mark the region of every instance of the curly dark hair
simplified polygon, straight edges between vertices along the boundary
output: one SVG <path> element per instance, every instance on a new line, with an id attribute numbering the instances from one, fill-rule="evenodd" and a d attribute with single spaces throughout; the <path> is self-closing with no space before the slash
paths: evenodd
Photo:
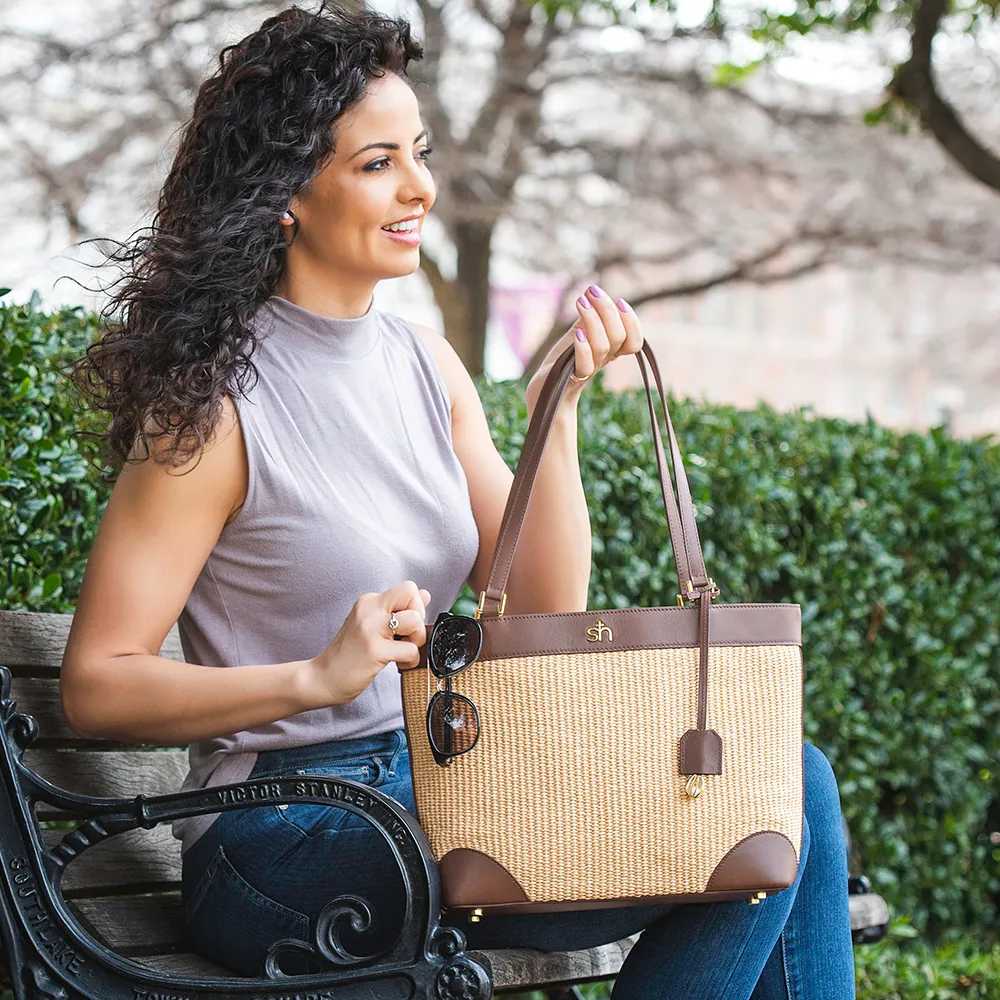
<path id="1" fill-rule="evenodd" d="M 148 459 L 152 442 L 165 437 L 153 450 L 155 462 L 173 467 L 184 464 L 212 438 L 227 390 L 244 394 L 259 376 L 251 357 L 256 346 L 250 320 L 284 273 L 286 245 L 279 219 L 297 192 L 308 195 L 311 182 L 336 150 L 336 122 L 367 93 L 370 81 L 390 71 L 406 79 L 407 62 L 424 56 L 406 20 L 323 3 L 315 13 L 293 6 L 264 21 L 256 31 L 220 51 L 218 72 L 201 84 L 150 225 L 139 230 L 104 256 L 124 272 L 111 286 L 120 286 L 99 315 L 99 338 L 69 368 L 69 377 L 91 405 L 112 415 L 108 432 L 91 435 L 105 443 L 105 461 L 121 466 L 141 444 L 136 461 Z"/>

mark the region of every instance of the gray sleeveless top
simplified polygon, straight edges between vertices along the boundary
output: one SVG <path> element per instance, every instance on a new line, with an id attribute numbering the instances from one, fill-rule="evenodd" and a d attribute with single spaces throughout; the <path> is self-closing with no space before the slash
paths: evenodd
<path id="1" fill-rule="evenodd" d="M 449 396 L 441 372 L 418 333 L 401 318 L 370 307 L 365 316 L 343 319 L 322 316 L 273 295 L 254 316 L 259 343 L 252 357 L 260 376 L 245 400 L 234 392 L 249 464 L 249 483 L 244 507 L 224 529 L 198 576 L 177 624 L 186 661 L 214 667 L 275 663 L 311 658 L 329 646 L 358 597 L 409 579 L 432 594 L 424 616 L 428 624 L 453 605 L 477 557 L 479 540 L 464 472 L 452 446 Z M 185 790 L 245 780 L 253 768 L 258 751 L 359 737 L 404 727 L 397 665 L 391 661 L 351 703 L 309 711 L 263 726 L 191 745 Z M 172 831 L 186 851 L 216 818 L 218 814 L 175 820 Z"/>

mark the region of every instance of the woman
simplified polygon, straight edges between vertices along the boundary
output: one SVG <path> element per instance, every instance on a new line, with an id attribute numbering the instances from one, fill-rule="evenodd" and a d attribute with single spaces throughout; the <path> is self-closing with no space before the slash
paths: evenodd
<path id="1" fill-rule="evenodd" d="M 420 229 L 435 200 L 426 133 L 405 70 L 421 53 L 404 21 L 324 7 L 314 15 L 291 7 L 221 54 L 219 72 L 202 86 L 162 193 L 152 231 L 117 255 L 132 268 L 108 309 L 124 319 L 80 360 L 77 379 L 114 418 L 108 437 L 113 455 L 124 462 L 92 549 L 64 661 L 62 686 L 65 715 L 82 736 L 192 745 L 188 789 L 283 773 L 333 773 L 371 784 L 414 811 L 396 664 L 416 664 L 430 621 L 451 606 L 466 581 L 483 590 L 512 476 L 496 451 L 473 382 L 450 345 L 438 333 L 373 308 L 376 282 L 410 273 L 419 266 Z M 585 947 L 646 929 L 616 979 L 615 1000 L 657 997 L 843 1000 L 855 993 L 837 784 L 826 758 L 806 745 L 806 823 L 796 884 L 752 908 L 742 902 L 511 916 L 462 925 L 472 948 L 521 944 L 550 949 Z M 298 803 L 178 821 L 173 832 L 183 841 L 183 894 L 192 940 L 208 956 L 240 973 L 257 974 L 268 946 L 278 938 L 306 938 L 323 903 L 353 891 L 373 904 L 381 922 L 374 933 L 347 946 L 372 953 L 394 935 L 402 918 L 402 880 L 379 834 L 346 812 Z M 508 585 L 508 613 L 583 610 L 590 570 L 590 530 L 577 461 L 576 404 L 588 379 L 615 356 L 638 352 L 644 339 L 633 310 L 594 286 L 578 300 L 579 322 L 556 344 L 526 390 L 529 413 L 554 359 L 573 342 L 576 368 L 550 435 Z M 162 639 L 177 619 L 187 663 L 159 658 Z"/>

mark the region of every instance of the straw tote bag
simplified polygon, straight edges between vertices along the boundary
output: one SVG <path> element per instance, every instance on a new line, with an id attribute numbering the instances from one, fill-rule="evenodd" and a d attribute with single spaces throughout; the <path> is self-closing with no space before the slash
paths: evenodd
<path id="1" fill-rule="evenodd" d="M 505 587 L 542 450 L 576 357 L 570 345 L 549 371 L 531 421 L 515 473 L 485 591 L 474 617 L 440 614 L 421 649 L 420 664 L 400 671 L 417 818 L 439 863 L 443 905 L 476 921 L 492 914 L 739 899 L 753 903 L 792 884 L 797 872 L 803 820 L 801 608 L 790 604 L 712 604 L 719 592 L 706 573 L 691 496 L 654 353 L 647 341 L 636 355 L 647 394 L 661 487 L 679 580 L 678 606 L 504 615 Z M 646 365 L 651 366 L 666 419 L 673 478 L 669 476 Z M 450 741 L 454 756 L 441 755 L 441 740 Z"/>

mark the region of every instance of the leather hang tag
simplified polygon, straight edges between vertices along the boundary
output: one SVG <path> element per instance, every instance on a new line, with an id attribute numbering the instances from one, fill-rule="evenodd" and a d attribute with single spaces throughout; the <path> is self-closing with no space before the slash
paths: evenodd
<path id="1" fill-rule="evenodd" d="M 722 774 L 722 743 L 720 735 L 713 730 L 690 729 L 682 735 L 679 747 L 680 774 Z"/>

